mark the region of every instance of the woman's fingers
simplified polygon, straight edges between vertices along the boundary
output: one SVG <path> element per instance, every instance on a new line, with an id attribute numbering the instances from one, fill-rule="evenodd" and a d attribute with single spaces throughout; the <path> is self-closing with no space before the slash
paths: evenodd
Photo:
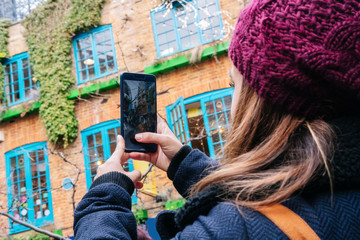
<path id="1" fill-rule="evenodd" d="M 142 153 L 136 152 L 133 152 L 129 153 L 129 158 L 131 158 L 137 160 L 141 160 L 151 162 L 152 158 L 152 154 L 150 153 Z"/>
<path id="2" fill-rule="evenodd" d="M 141 172 L 137 170 L 135 170 L 131 172 L 126 172 L 126 175 L 135 183 L 139 181 L 140 181 L 141 177 Z"/>
<path id="3" fill-rule="evenodd" d="M 137 170 L 133 170 L 135 171 L 129 172 L 124 173 L 132 180 L 136 189 L 141 189 L 143 187 L 143 183 L 140 182 L 141 178 L 141 172 Z"/>
<path id="4" fill-rule="evenodd" d="M 165 135 L 161 134 L 148 132 L 143 132 L 145 133 L 140 133 L 135 135 L 135 139 L 139 142 L 144 143 L 155 143 L 161 146 L 166 145 L 167 142 L 168 144 L 169 138 L 169 137 Z"/>

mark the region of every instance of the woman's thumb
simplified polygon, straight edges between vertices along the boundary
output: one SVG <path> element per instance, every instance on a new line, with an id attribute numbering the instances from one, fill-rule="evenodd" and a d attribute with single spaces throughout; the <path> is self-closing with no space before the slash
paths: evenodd
<path id="1" fill-rule="evenodd" d="M 134 183 L 134 184 L 139 181 L 140 181 L 141 177 L 141 172 L 137 170 L 135 170 L 131 172 L 127 172 L 126 174 Z"/>

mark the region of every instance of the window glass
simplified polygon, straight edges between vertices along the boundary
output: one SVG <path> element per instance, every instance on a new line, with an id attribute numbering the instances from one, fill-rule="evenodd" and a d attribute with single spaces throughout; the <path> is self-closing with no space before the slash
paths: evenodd
<path id="1" fill-rule="evenodd" d="M 108 122 L 100 123 L 82 131 L 81 133 L 83 141 L 85 164 L 87 184 L 88 188 L 89 188 L 95 177 L 97 172 L 97 168 L 107 160 L 116 149 L 116 142 L 117 136 L 121 134 L 120 131 L 120 120 L 114 120 Z M 132 171 L 133 169 L 132 160 L 129 161 L 123 165 L 125 171 Z"/>
<path id="2" fill-rule="evenodd" d="M 117 69 L 112 29 L 111 25 L 106 25 L 96 28 L 95 28 L 86 33 L 83 33 L 78 36 L 74 38 L 74 46 L 76 62 L 76 66 L 78 79 L 78 84 L 80 84 L 112 73 L 117 72 Z"/>
<path id="3" fill-rule="evenodd" d="M 201 1 L 182 1 L 180 2 L 174 1 L 166 7 L 165 6 L 152 10 L 151 14 L 158 57 L 163 57 L 171 54 L 189 49 L 199 45 L 208 43 L 212 41 L 220 39 L 223 35 L 222 20 L 218 0 L 203 0 Z"/>
<path id="4" fill-rule="evenodd" d="M 166 108 L 169 125 L 177 137 L 180 141 L 200 150 L 209 156 L 219 160 L 223 155 L 223 149 L 230 126 L 230 113 L 233 89 L 234 88 L 229 88 L 206 93 L 191 97 L 185 100 L 181 97 L 174 103 Z"/>
<path id="5" fill-rule="evenodd" d="M 10 106 L 32 99 L 35 95 L 36 90 L 37 92 L 38 85 L 35 80 L 32 76 L 33 75 L 31 67 L 29 63 L 29 58 L 27 53 L 22 53 L 11 58 L 7 60 L 4 64 L 4 77 L 5 99 L 6 103 Z"/>
<path id="6" fill-rule="evenodd" d="M 52 203 L 49 178 L 48 161 L 46 147 L 46 143 L 38 143 L 26 145 L 5 154 L 7 166 L 8 186 L 9 192 L 8 199 L 9 213 L 13 215 L 15 219 L 22 220 L 33 224 L 36 226 L 43 226 L 49 223 L 53 222 Z M 22 225 L 10 221 L 10 233 L 16 233 L 25 229 Z"/>

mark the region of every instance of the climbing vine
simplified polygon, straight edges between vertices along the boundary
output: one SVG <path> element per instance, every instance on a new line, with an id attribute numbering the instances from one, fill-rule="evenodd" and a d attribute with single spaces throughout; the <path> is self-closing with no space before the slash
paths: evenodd
<path id="1" fill-rule="evenodd" d="M 0 53 L 5 53 L 6 57 L 9 53 L 8 52 L 7 44 L 8 46 L 8 27 L 11 23 L 9 20 L 5 19 L 0 19 Z M 3 82 L 4 76 L 4 72 L 2 63 L 0 61 L 0 102 L 4 101 L 3 100 L 4 94 L 4 80 Z"/>
<path id="2" fill-rule="evenodd" d="M 27 32 L 26 39 L 29 49 L 30 61 L 34 71 L 34 76 L 36 80 L 40 82 L 40 99 L 41 105 L 39 114 L 46 128 L 50 142 L 61 143 L 65 147 L 77 137 L 78 127 L 78 122 L 75 115 L 75 108 L 74 101 L 67 98 L 75 83 L 75 79 L 72 74 L 72 59 L 71 55 L 72 43 L 72 38 L 75 34 L 89 30 L 91 28 L 100 24 L 101 12 L 104 4 L 104 0 L 49 0 L 31 12 L 31 13 L 25 20 L 23 24 Z"/>

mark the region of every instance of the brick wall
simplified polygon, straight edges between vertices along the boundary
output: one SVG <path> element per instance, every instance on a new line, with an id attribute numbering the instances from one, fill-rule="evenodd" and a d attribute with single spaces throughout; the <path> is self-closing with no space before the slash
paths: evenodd
<path id="1" fill-rule="evenodd" d="M 107 1 L 102 13 L 102 24 L 112 24 L 116 51 L 117 63 L 119 71 L 143 72 L 145 66 L 149 66 L 156 57 L 156 53 L 150 15 L 150 11 L 154 6 L 154 1 L 144 0 L 133 0 L 129 1 Z M 210 59 L 157 76 L 157 91 L 160 92 L 169 89 L 169 93 L 158 96 L 158 112 L 165 117 L 165 107 L 173 103 L 181 96 L 185 98 L 205 92 L 228 87 L 228 77 L 227 72 L 231 65 L 226 55 Z M 87 190 L 84 169 L 84 158 L 82 152 L 81 131 L 96 124 L 106 121 L 120 118 L 120 89 L 114 89 L 101 93 L 98 97 L 76 100 L 76 115 L 79 122 L 79 132 L 77 140 L 65 149 L 60 149 L 48 142 L 49 149 L 62 152 L 67 155 L 69 160 L 81 168 L 81 172 L 74 201 L 78 203 Z M 47 141 L 46 131 L 37 113 L 31 113 L 13 120 L 0 123 L 0 130 L 4 132 L 5 141 L 0 144 L 0 206 L 7 208 L 6 185 L 5 162 L 4 154 L 13 149 L 31 143 L 42 141 Z M 54 224 L 49 229 L 63 229 L 64 235 L 73 236 L 72 227 L 73 212 L 72 205 L 72 190 L 65 190 L 60 187 L 64 178 L 75 178 L 77 171 L 73 166 L 64 162 L 58 155 L 49 154 L 49 161 L 51 184 L 51 188 L 59 188 L 52 192 L 52 196 L 54 216 Z M 11 56 L 28 50 L 23 36 L 24 28 L 18 23 L 9 27 L 10 39 L 8 47 Z M 155 169 L 155 180 L 158 192 L 162 194 L 168 194 L 172 198 L 180 197 L 164 173 L 160 170 Z M 223 14 L 223 19 L 233 25 L 242 6 L 237 0 L 220 0 L 221 9 L 229 14 L 230 18 Z M 156 203 L 153 197 L 143 194 L 139 194 L 139 203 L 150 209 L 148 217 L 154 217 L 162 208 L 163 203 Z M 116 74 L 84 84 L 78 87 L 87 86 L 99 81 L 104 81 L 120 74 Z M 8 224 L 8 220 L 0 216 L 0 226 Z M 9 231 L 3 228 L 0 232 L 0 237 Z M 141 48 L 142 54 L 135 49 Z M 175 57 L 170 55 L 169 59 Z"/>

